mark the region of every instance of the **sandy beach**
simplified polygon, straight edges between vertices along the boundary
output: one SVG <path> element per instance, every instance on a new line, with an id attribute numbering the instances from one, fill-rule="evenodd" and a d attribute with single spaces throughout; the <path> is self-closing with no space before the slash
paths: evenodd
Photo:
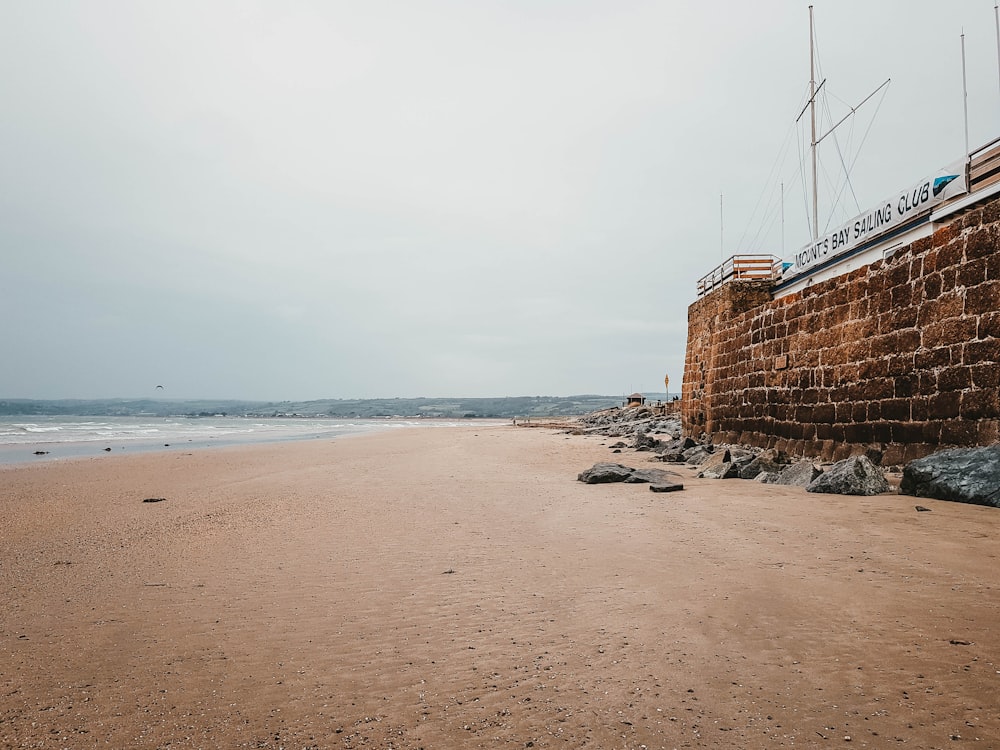
<path id="1" fill-rule="evenodd" d="M 575 475 L 601 459 L 645 466 L 644 454 L 613 456 L 600 438 L 500 426 L 409 430 L 335 440 L 104 458 L 0 469 L 0 640 L 0 745 L 4 748 L 551 748 L 1000 747 L 1000 510 L 892 495 L 865 498 L 811 495 L 800 489 L 732 480 L 700 480 L 681 467 L 684 492 L 656 495 L 642 485 L 583 485 Z"/>

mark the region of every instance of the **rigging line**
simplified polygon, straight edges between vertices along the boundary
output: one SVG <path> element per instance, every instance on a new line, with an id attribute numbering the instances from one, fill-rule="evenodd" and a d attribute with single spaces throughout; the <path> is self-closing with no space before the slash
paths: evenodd
<path id="1" fill-rule="evenodd" d="M 778 201 L 773 201 L 769 202 L 767 209 L 762 215 L 760 227 L 749 247 L 752 252 L 764 252 L 764 238 L 770 234 L 773 229 L 774 223 L 776 219 L 780 214 L 780 196 Z"/>
<path id="2" fill-rule="evenodd" d="M 796 131 L 798 137 L 799 149 L 799 157 L 800 163 L 799 170 L 801 186 L 801 193 L 804 203 L 807 226 L 812 227 L 812 218 L 810 214 L 809 201 L 809 189 L 807 185 L 807 181 L 805 163 L 806 155 L 801 130 L 797 128 Z"/>
<path id="3" fill-rule="evenodd" d="M 844 193 L 844 186 L 848 187 L 856 205 L 856 209 L 859 214 L 861 210 L 860 205 L 858 200 L 851 181 L 850 170 L 845 160 L 839 138 L 834 131 L 833 138 L 837 154 L 841 164 L 844 174 L 844 180 L 834 193 L 834 198 L 831 209 L 831 215 L 839 206 Z M 851 120 L 851 138 L 848 139 L 848 149 L 853 138 L 854 119 Z M 827 112 L 829 116 L 829 104 L 826 100 Z M 852 114 L 856 113 L 856 110 L 852 108 Z"/>
<path id="4" fill-rule="evenodd" d="M 737 244 L 737 250 L 743 246 L 750 227 L 755 221 L 762 202 L 769 186 L 775 173 L 779 169 L 779 165 L 783 160 L 783 153 L 787 153 L 788 147 L 791 141 L 793 124 L 789 127 L 782 144 L 770 170 L 755 204 L 753 210 L 741 235 Z"/>
<path id="5" fill-rule="evenodd" d="M 854 156 L 849 165 L 842 164 L 845 171 L 845 178 L 846 184 L 850 189 L 856 205 L 857 212 L 861 214 L 861 208 L 850 179 L 850 175 L 859 158 L 887 94 L 889 80 L 879 87 L 883 91 L 882 95 L 879 99 L 874 112 L 872 116 L 857 148 L 854 152 Z M 834 210 L 839 204 L 840 198 L 843 192 L 843 187 L 837 192 L 837 197 L 834 203 Z M 838 147 L 838 154 L 840 153 L 839 146 L 839 142 L 835 134 L 834 141 Z M 852 121 L 852 133 L 851 138 L 853 139 L 854 125 Z"/>
<path id="6" fill-rule="evenodd" d="M 853 171 L 853 168 L 856 163 L 865 144 L 883 103 L 888 91 L 887 85 L 883 90 L 882 95 L 876 105 L 875 111 L 867 127 L 859 145 L 853 161 L 851 163 L 850 167 Z"/>
<path id="7" fill-rule="evenodd" d="M 763 243 L 762 235 L 766 235 L 768 228 L 768 216 L 773 226 L 773 217 L 779 213 L 782 199 L 781 188 L 782 183 L 776 180 L 769 185 L 770 193 L 769 199 L 765 204 L 762 215 L 755 234 L 748 244 L 757 251 Z M 790 149 L 786 149 L 786 153 L 782 162 L 782 168 L 787 160 Z"/>

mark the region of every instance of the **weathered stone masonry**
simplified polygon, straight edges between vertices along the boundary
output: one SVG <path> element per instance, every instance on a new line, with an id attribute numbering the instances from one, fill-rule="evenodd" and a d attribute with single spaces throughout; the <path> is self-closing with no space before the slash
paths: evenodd
<path id="1" fill-rule="evenodd" d="M 874 446 L 884 451 L 883 464 L 899 464 L 945 446 L 987 444 L 1000 440 L 1000 199 L 959 216 L 930 236 L 897 251 L 891 257 L 777 300 L 771 299 L 770 282 L 733 282 L 690 305 L 681 415 L 688 435 L 710 434 L 714 440 L 783 449 L 793 454 L 839 459 Z"/>

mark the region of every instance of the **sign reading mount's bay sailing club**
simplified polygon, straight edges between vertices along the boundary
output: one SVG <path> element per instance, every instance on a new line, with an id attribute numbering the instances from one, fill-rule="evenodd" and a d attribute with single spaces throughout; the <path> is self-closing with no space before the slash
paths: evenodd
<path id="1" fill-rule="evenodd" d="M 820 237 L 795 253 L 791 273 L 798 274 L 834 258 L 919 216 L 941 203 L 967 191 L 964 161 L 958 161 L 944 168 L 910 188 L 886 200 L 840 227 Z"/>

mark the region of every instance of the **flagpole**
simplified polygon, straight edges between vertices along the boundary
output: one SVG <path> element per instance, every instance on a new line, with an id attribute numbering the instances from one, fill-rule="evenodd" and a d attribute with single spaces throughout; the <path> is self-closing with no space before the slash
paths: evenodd
<path id="1" fill-rule="evenodd" d="M 995 14 L 996 37 L 997 43 L 998 67 L 998 86 L 1000 86 L 1000 3 L 995 2 L 994 10 Z"/>
<path id="2" fill-rule="evenodd" d="M 965 151 L 967 160 L 970 152 L 969 145 L 968 114 L 968 100 L 966 70 L 965 39 L 964 28 L 961 37 L 962 70 L 963 88 L 964 129 L 965 139 Z"/>

